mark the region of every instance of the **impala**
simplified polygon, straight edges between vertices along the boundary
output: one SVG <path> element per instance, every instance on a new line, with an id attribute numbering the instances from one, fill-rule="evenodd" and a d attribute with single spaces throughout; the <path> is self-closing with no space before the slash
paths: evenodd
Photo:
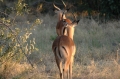
<path id="1" fill-rule="evenodd" d="M 79 20 L 75 21 L 77 20 L 73 21 L 73 22 L 68 24 L 66 21 L 63 21 L 63 25 L 64 24 L 62 32 L 63 32 L 63 35 L 57 37 L 53 43 L 52 48 L 52 49 L 54 53 L 56 62 L 60 72 L 60 79 L 66 79 L 67 76 L 67 79 L 72 79 L 72 65 L 74 58 L 74 56 L 76 51 L 76 47 L 73 40 L 74 31 L 74 27 L 78 24 Z M 65 34 L 64 32 L 66 31 L 67 33 Z"/>
<path id="2" fill-rule="evenodd" d="M 66 4 L 62 1 L 63 4 L 65 8 L 62 10 L 54 4 L 53 5 L 56 10 L 55 9 L 55 13 L 57 13 L 58 17 L 58 21 L 56 27 L 56 31 L 58 36 L 62 35 L 62 31 L 61 33 L 62 28 L 64 25 L 63 20 L 67 22 L 69 24 L 73 23 L 72 22 L 71 20 L 66 18 L 65 13 L 70 9 L 66 9 Z"/>

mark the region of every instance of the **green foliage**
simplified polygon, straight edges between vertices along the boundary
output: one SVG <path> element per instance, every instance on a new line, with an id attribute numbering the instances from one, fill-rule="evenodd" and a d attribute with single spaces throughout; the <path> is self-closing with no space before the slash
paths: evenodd
<path id="1" fill-rule="evenodd" d="M 55 40 L 57 36 L 50 36 L 50 40 L 53 41 Z"/>
<path id="2" fill-rule="evenodd" d="M 72 11 L 73 9 L 74 11 L 79 13 L 80 12 L 87 11 L 89 16 L 93 15 L 92 14 L 92 11 L 96 11 L 98 13 L 102 16 L 104 16 L 109 19 L 112 18 L 119 19 L 120 15 L 120 9 L 119 11 L 120 5 L 120 1 L 118 0 L 91 0 L 93 1 L 87 0 L 73 0 L 67 1 L 69 0 L 63 0 L 67 5 L 68 3 L 67 7 L 71 7 Z M 13 10 L 15 10 L 19 16 L 20 15 L 24 12 L 26 13 L 30 12 L 29 11 L 34 9 L 34 11 L 38 11 L 44 14 L 47 13 L 51 12 L 52 14 L 51 9 L 53 8 L 52 3 L 54 2 L 61 7 L 62 7 L 62 2 L 59 0 L 44 0 L 46 1 L 42 0 L 44 1 L 37 0 L 33 1 L 34 0 L 18 0 L 16 3 L 16 0 L 1 0 L 0 2 L 0 6 L 5 10 L 5 8 L 7 13 L 12 13 L 10 12 L 11 8 L 7 7 L 7 3 L 10 2 L 14 1 L 13 2 L 15 3 L 15 6 Z M 42 6 L 42 11 L 36 10 L 38 9 L 41 4 Z M 29 7 L 30 9 L 27 8 Z"/>
<path id="3" fill-rule="evenodd" d="M 29 59 L 28 56 L 34 52 L 38 51 L 38 50 L 35 46 L 36 42 L 35 44 L 35 40 L 34 36 L 32 39 L 30 36 L 31 35 L 33 30 L 34 30 L 34 27 L 38 24 L 38 20 L 37 20 L 32 24 L 31 24 L 30 28 L 24 28 L 24 30 L 19 27 L 12 26 L 11 21 L 8 23 L 7 24 L 7 19 L 2 20 L 1 18 L 2 24 L 0 21 L 0 28 L 1 26 L 0 31 L 0 68 L 4 70 L 2 71 L 6 71 L 1 73 L 0 71 L 1 77 L 1 78 L 3 77 L 7 78 L 8 77 L 3 74 L 6 74 L 9 69 L 9 66 L 8 64 L 7 66 L 7 62 L 11 62 L 11 61 L 15 63 L 22 63 L 27 61 L 28 62 L 32 65 L 32 64 Z M 8 69 L 6 69 L 6 65 L 7 67 Z"/>
<path id="4" fill-rule="evenodd" d="M 36 19 L 33 23 L 29 23 L 28 21 L 24 21 L 24 23 L 27 23 L 25 24 L 30 26 L 28 27 L 24 26 L 24 29 L 23 29 L 17 24 L 20 24 L 16 22 L 16 17 L 19 16 L 24 16 L 20 14 L 25 14 L 26 11 L 24 7 L 26 7 L 26 4 L 22 1 L 24 0 L 18 0 L 18 4 L 14 7 L 16 10 L 17 11 L 13 11 L 14 15 L 14 17 L 7 18 L 7 17 L 0 18 L 0 66 L 1 70 L 0 71 L 3 70 L 3 72 L 0 72 L 0 78 L 4 78 L 3 77 L 7 78 L 4 74 L 8 73 L 7 72 L 7 68 L 5 68 L 10 66 L 6 64 L 8 63 L 6 62 L 22 63 L 20 62 L 28 61 L 32 66 L 32 64 L 29 59 L 28 56 L 32 53 L 36 51 L 38 51 L 38 50 L 35 46 L 36 42 L 35 44 L 35 39 L 34 37 L 30 37 L 33 31 L 34 29 L 35 31 L 35 26 L 39 25 L 40 23 L 41 25 L 41 21 L 40 19 Z"/>
<path id="5" fill-rule="evenodd" d="M 102 47 L 102 45 L 98 39 L 94 38 L 93 38 L 91 42 L 92 43 L 92 47 L 94 47 L 98 48 Z"/>
<path id="6" fill-rule="evenodd" d="M 119 10 L 120 6 L 120 1 L 118 0 L 101 0 L 101 7 L 100 5 L 101 9 L 101 12 L 106 14 L 108 18 L 109 17 L 116 17 L 120 16 L 120 8 Z"/>
<path id="7" fill-rule="evenodd" d="M 27 7 L 27 3 L 26 5 L 25 0 L 18 0 L 18 1 L 15 6 L 15 9 L 18 15 L 20 15 L 24 12 L 28 12 L 29 11 Z"/>
<path id="8" fill-rule="evenodd" d="M 13 26 L 9 23 L 11 23 L 11 21 L 4 18 L 0 20 L 2 21 L 2 22 L 0 26 L 1 27 L 0 30 L 0 61 L 3 63 L 9 60 L 12 60 L 19 61 L 23 60 L 25 56 L 24 57 L 24 53 L 28 55 L 35 51 L 36 49 L 34 45 L 35 45 L 35 38 L 34 38 L 30 40 L 29 39 L 29 38 L 32 33 L 31 31 L 33 30 L 35 25 L 39 23 L 37 22 L 35 22 L 30 28 L 26 28 L 23 30 L 22 30 L 19 28 L 15 27 L 14 26 L 14 30 L 10 28 L 13 28 L 13 27 L 10 26 Z"/>

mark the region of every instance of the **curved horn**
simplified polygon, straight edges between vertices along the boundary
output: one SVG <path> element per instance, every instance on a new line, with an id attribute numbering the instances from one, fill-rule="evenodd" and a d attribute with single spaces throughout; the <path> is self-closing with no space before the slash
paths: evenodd
<path id="1" fill-rule="evenodd" d="M 58 9 L 56 10 L 62 10 L 58 7 L 53 3 L 54 8 Z"/>
<path id="2" fill-rule="evenodd" d="M 65 8 L 66 8 L 66 5 L 63 0 L 61 0 Z"/>

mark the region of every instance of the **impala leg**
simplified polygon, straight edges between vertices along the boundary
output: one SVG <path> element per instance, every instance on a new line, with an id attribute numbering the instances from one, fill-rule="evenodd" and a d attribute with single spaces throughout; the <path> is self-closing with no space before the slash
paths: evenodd
<path id="1" fill-rule="evenodd" d="M 74 54 L 75 56 L 76 47 L 74 45 L 73 50 L 73 54 L 72 54 L 70 63 L 69 70 L 69 79 L 72 79 L 72 66 L 74 63 Z"/>
<path id="2" fill-rule="evenodd" d="M 57 66 L 60 72 L 60 79 L 63 79 L 63 73 L 62 62 L 57 56 L 56 51 L 55 53 L 56 49 L 55 47 L 54 49 L 54 53 Z"/>
<path id="3" fill-rule="evenodd" d="M 68 59 L 65 63 L 63 72 L 64 76 L 65 79 L 69 79 L 69 67 L 70 61 Z"/>
<path id="4" fill-rule="evenodd" d="M 62 62 L 57 58 L 56 57 L 56 62 L 60 72 L 60 79 L 63 79 L 63 73 Z"/>
<path id="5" fill-rule="evenodd" d="M 69 72 L 69 68 L 68 67 L 67 75 L 67 79 L 71 78 L 68 76 L 70 76 Z"/>
<path id="6" fill-rule="evenodd" d="M 63 79 L 63 73 L 62 62 L 60 62 L 59 67 L 60 75 L 60 79 Z"/>
<path id="7" fill-rule="evenodd" d="M 72 67 L 73 61 L 73 57 L 72 57 L 69 67 L 69 79 L 72 79 Z"/>

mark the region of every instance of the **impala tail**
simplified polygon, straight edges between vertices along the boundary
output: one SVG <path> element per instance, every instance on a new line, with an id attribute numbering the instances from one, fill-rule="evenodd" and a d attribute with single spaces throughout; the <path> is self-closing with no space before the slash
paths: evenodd
<path id="1" fill-rule="evenodd" d="M 53 49 L 53 50 L 55 53 L 56 57 L 60 60 L 61 60 L 65 59 L 68 55 L 66 47 L 64 45 L 60 45 L 64 42 L 61 42 L 61 37 L 62 36 L 58 37 L 58 41 L 56 41 L 53 43 L 53 47 L 55 43 L 56 45 Z"/>

